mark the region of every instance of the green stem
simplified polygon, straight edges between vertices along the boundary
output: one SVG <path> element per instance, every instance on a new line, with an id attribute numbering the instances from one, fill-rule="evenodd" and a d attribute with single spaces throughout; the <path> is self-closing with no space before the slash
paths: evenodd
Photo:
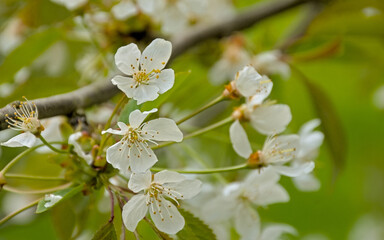
<path id="1" fill-rule="evenodd" d="M 191 138 L 205 133 L 214 129 L 225 125 L 228 123 L 229 123 L 234 120 L 232 117 L 228 117 L 218 122 L 201 129 L 191 133 L 184 136 L 183 140 Z M 157 145 L 152 147 L 152 149 L 156 149 L 171 145 L 176 143 L 178 142 L 165 142 L 165 143 Z"/>
<path id="2" fill-rule="evenodd" d="M 106 131 L 110 126 L 113 119 L 113 118 L 116 114 L 120 108 L 124 103 L 126 100 L 127 99 L 125 94 L 123 94 L 123 95 L 115 107 L 104 128 L 104 131 Z M 100 144 L 99 150 L 97 155 L 100 156 L 106 142 L 108 134 L 103 134 L 102 137 Z"/>
<path id="3" fill-rule="evenodd" d="M 216 98 L 204 106 L 190 114 L 176 122 L 177 126 L 178 125 L 191 118 L 203 111 L 220 102 L 225 99 L 223 95 L 220 95 L 220 96 Z"/>
<path id="4" fill-rule="evenodd" d="M 43 146 L 45 146 L 45 144 L 41 144 L 36 146 L 35 146 L 28 149 L 24 151 L 18 155 L 7 164 L 0 172 L 0 176 L 5 174 L 9 169 L 21 159 L 29 153 Z M 51 142 L 54 144 L 65 144 L 67 143 L 59 142 Z"/>
<path id="5" fill-rule="evenodd" d="M 58 191 L 56 190 L 61 190 L 70 187 L 72 184 L 72 182 L 71 182 L 51 188 L 46 189 L 30 190 L 21 190 L 11 187 L 7 185 L 3 186 L 3 188 L 1 189 L 7 190 L 5 191 L 21 194 L 43 194 Z"/>
<path id="6" fill-rule="evenodd" d="M 156 168 L 151 168 L 151 171 L 155 172 L 159 172 L 163 170 L 175 171 L 175 172 L 187 174 L 206 174 L 217 173 L 235 171 L 245 169 L 249 169 L 248 165 L 246 164 L 241 164 L 239 165 L 232 166 L 230 167 L 216 168 L 200 170 L 192 170 L 174 169 Z"/>
<path id="7" fill-rule="evenodd" d="M 203 167 L 207 169 L 211 168 L 210 167 L 206 162 L 200 155 L 197 151 L 190 146 L 186 144 L 182 144 L 182 146 L 189 155 L 197 162 Z M 213 176 L 219 181 L 224 184 L 228 183 L 227 182 L 225 178 L 220 174 L 218 173 L 213 174 Z"/>
<path id="8" fill-rule="evenodd" d="M 228 117 L 218 122 L 201 129 L 194 132 L 186 135 L 187 136 L 184 136 L 183 140 L 187 139 L 203 134 L 212 130 L 218 128 L 227 124 L 233 121 L 234 119 L 232 117 Z"/>
<path id="9" fill-rule="evenodd" d="M 44 197 L 37 199 L 29 204 L 13 212 L 2 219 L 0 221 L 0 225 L 4 224 L 6 222 L 18 214 L 34 206 L 35 205 L 37 205 Z"/>
<path id="10" fill-rule="evenodd" d="M 67 151 L 60 150 L 54 147 L 49 143 L 48 143 L 42 135 L 40 135 L 39 138 L 45 145 L 53 151 L 58 153 L 61 154 L 69 154 L 69 152 Z"/>
<path id="11" fill-rule="evenodd" d="M 6 176 L 4 177 L 9 178 L 27 179 L 34 180 L 38 180 L 55 181 L 64 181 L 67 180 L 61 177 L 57 177 L 39 176 L 35 176 L 20 174 L 15 174 L 9 173 L 4 175 Z"/>

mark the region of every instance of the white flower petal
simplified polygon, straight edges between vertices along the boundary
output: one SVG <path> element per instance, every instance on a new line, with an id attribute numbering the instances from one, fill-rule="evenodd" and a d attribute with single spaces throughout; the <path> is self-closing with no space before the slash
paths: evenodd
<path id="1" fill-rule="evenodd" d="M 21 147 L 25 146 L 30 148 L 35 144 L 36 140 L 36 136 L 33 134 L 29 132 L 25 132 L 20 134 L 19 134 L 14 137 L 10 139 L 6 142 L 5 143 L 1 143 L 2 146 L 13 147 Z"/>
<path id="2" fill-rule="evenodd" d="M 139 10 L 136 5 L 132 2 L 128 1 L 121 1 L 121 2 L 117 4 L 112 7 L 111 12 L 115 18 L 122 21 L 128 19 L 128 18 L 138 14 Z"/>
<path id="3" fill-rule="evenodd" d="M 173 194 L 175 196 L 179 199 L 189 199 L 195 196 L 200 192 L 202 183 L 198 180 L 192 180 L 188 179 L 180 182 L 166 183 L 163 184 L 164 187 L 181 194 L 179 195 L 181 196 Z"/>
<path id="4" fill-rule="evenodd" d="M 237 231 L 240 235 L 242 239 L 246 240 L 251 239 L 253 239 L 260 234 L 260 219 L 257 212 L 249 206 L 248 206 L 243 203 L 240 203 L 236 209 L 235 218 L 235 227 Z"/>
<path id="5" fill-rule="evenodd" d="M 267 184 L 260 186 L 260 189 L 258 193 L 259 195 L 258 199 L 255 200 L 254 203 L 260 206 L 265 206 L 276 203 L 284 202 L 288 202 L 290 198 L 288 192 L 280 185 L 276 183 L 272 183 L 274 184 Z"/>
<path id="6" fill-rule="evenodd" d="M 290 233 L 288 234 L 296 235 L 297 233 L 297 231 L 292 227 L 288 225 L 284 224 L 274 224 L 264 228 L 260 237 L 259 240 L 277 240 L 281 239 L 281 235 L 285 233 Z"/>
<path id="7" fill-rule="evenodd" d="M 140 60 L 140 64 L 142 69 L 146 69 L 145 70 L 147 74 L 153 70 L 160 70 L 164 68 L 168 61 L 171 55 L 172 49 L 172 43 L 163 39 L 157 38 L 149 44 L 143 52 L 143 53 Z"/>
<path id="8" fill-rule="evenodd" d="M 135 89 L 133 99 L 137 100 L 137 104 L 139 105 L 145 102 L 155 100 L 159 96 L 158 91 L 159 93 L 159 88 L 157 87 L 158 86 L 141 84 Z"/>
<path id="9" fill-rule="evenodd" d="M 259 187 L 260 183 L 276 183 L 280 180 L 280 176 L 277 172 L 272 169 L 268 167 L 260 170 L 255 170 L 249 173 L 245 180 L 244 180 L 243 184 L 247 190 L 251 191 L 256 188 Z"/>
<path id="10" fill-rule="evenodd" d="M 133 98 L 135 94 L 135 81 L 130 77 L 126 77 L 118 75 L 114 77 L 113 77 L 111 81 L 112 81 L 112 84 L 117 85 L 118 88 L 126 94 L 128 98 Z"/>
<path id="11" fill-rule="evenodd" d="M 262 91 L 262 87 L 263 85 L 259 81 L 263 78 L 262 77 L 253 67 L 247 66 L 242 69 L 242 70 L 238 72 L 238 76 L 235 81 L 236 85 L 236 87 L 241 94 L 245 97 L 250 97 L 257 94 Z"/>
<path id="12" fill-rule="evenodd" d="M 115 63 L 118 69 L 124 73 L 125 74 L 129 75 L 133 75 L 133 73 L 139 70 L 139 62 L 141 55 L 140 51 L 135 43 L 131 43 L 118 49 L 115 55 Z"/>
<path id="13" fill-rule="evenodd" d="M 209 78 L 210 82 L 214 85 L 221 85 L 232 78 L 233 78 L 236 73 L 229 70 L 231 67 L 231 62 L 225 59 L 221 59 L 213 65 L 209 72 Z"/>
<path id="14" fill-rule="evenodd" d="M 154 177 L 153 182 L 160 184 L 176 182 L 181 182 L 185 180 L 186 179 L 185 176 L 173 171 L 164 170 L 155 174 Z"/>
<path id="15" fill-rule="evenodd" d="M 273 166 L 274 170 L 283 175 L 290 177 L 296 177 L 304 175 L 309 173 L 312 172 L 315 166 L 314 162 L 312 160 L 311 162 L 307 162 L 303 164 L 287 166 Z"/>
<path id="16" fill-rule="evenodd" d="M 275 163 L 284 163 L 294 158 L 296 153 L 299 146 L 299 139 L 298 135 L 293 134 L 289 135 L 285 135 L 274 137 L 268 137 L 263 147 L 262 153 L 261 155 L 262 161 L 268 164 Z"/>
<path id="17" fill-rule="evenodd" d="M 146 199 L 145 195 L 141 194 L 137 195 L 135 195 L 124 205 L 122 213 L 122 217 L 124 224 L 128 230 L 133 232 L 136 228 L 138 223 L 144 218 L 147 212 L 148 208 L 146 204 Z"/>
<path id="18" fill-rule="evenodd" d="M 160 94 L 164 93 L 173 87 L 175 79 L 174 69 L 163 69 L 158 75 L 154 75 L 149 81 L 149 84 L 156 86 L 159 88 L 159 92 Z M 158 78 L 156 77 L 154 76 L 158 76 Z"/>
<path id="19" fill-rule="evenodd" d="M 238 201 L 235 199 L 225 196 L 221 196 L 221 195 L 215 198 L 214 198 L 206 203 L 202 206 L 202 215 L 205 221 L 209 223 L 213 222 L 212 223 L 224 221 L 230 219 L 235 213 L 236 206 L 238 205 Z"/>
<path id="20" fill-rule="evenodd" d="M 143 143 L 136 142 L 131 146 L 130 151 L 130 165 L 132 172 L 145 172 L 155 164 L 158 160 L 153 150 Z"/>
<path id="21" fill-rule="evenodd" d="M 160 118 L 158 119 L 152 120 L 148 122 L 144 125 L 142 129 L 143 133 L 143 137 L 147 139 L 152 139 L 156 141 L 170 141 L 181 142 L 183 138 L 183 134 L 180 130 L 176 124 L 172 119 L 164 118 Z"/>
<path id="22" fill-rule="evenodd" d="M 80 157 L 84 159 L 88 164 L 91 164 L 93 160 L 92 156 L 89 154 L 85 154 L 85 153 L 80 145 L 77 141 L 78 139 L 82 137 L 82 133 L 81 132 L 78 132 L 71 134 L 68 139 L 68 144 L 72 145 L 74 147 L 73 151 Z"/>
<path id="23" fill-rule="evenodd" d="M 120 142 L 118 142 L 113 145 L 107 149 L 106 158 L 107 162 L 109 162 L 113 167 L 118 169 L 124 173 L 126 173 L 127 172 L 130 165 L 131 160 L 128 157 L 129 149 L 127 145 Z"/>
<path id="24" fill-rule="evenodd" d="M 129 116 L 129 124 L 134 128 L 138 128 L 143 122 L 147 116 L 151 113 L 157 112 L 157 109 L 155 108 L 149 111 L 146 111 L 142 112 L 139 110 L 138 109 L 131 112 Z"/>
<path id="25" fill-rule="evenodd" d="M 312 174 L 308 174 L 300 176 L 299 176 L 292 179 L 294 184 L 298 190 L 308 192 L 313 191 L 317 191 L 320 189 L 321 185 L 320 181 Z"/>
<path id="26" fill-rule="evenodd" d="M 289 123 L 291 121 L 292 117 L 290 109 L 288 105 L 280 104 L 276 104 L 274 105 L 262 105 L 256 108 L 252 113 L 250 119 L 251 125 L 258 131 L 263 134 L 275 134 L 284 131 L 286 127 Z"/>
<path id="27" fill-rule="evenodd" d="M 165 233 L 171 234 L 175 234 L 181 230 L 184 226 L 185 225 L 185 221 L 183 217 L 179 212 L 175 206 L 170 201 L 166 200 L 162 197 L 160 197 L 161 203 L 159 204 L 158 205 L 156 200 L 155 203 L 152 203 L 152 206 L 155 212 L 151 211 L 150 210 L 151 217 L 156 227 L 161 231 Z"/>
<path id="28" fill-rule="evenodd" d="M 128 185 L 129 189 L 136 193 L 141 191 L 142 190 L 147 189 L 150 187 L 151 183 L 152 175 L 150 171 L 146 171 L 148 172 L 140 173 L 132 173 L 132 174 L 129 180 Z"/>
<path id="29" fill-rule="evenodd" d="M 230 137 L 233 147 L 237 154 L 238 154 L 243 157 L 243 158 L 248 159 L 252 152 L 251 146 L 246 133 L 245 131 L 238 120 L 236 120 L 230 127 Z"/>
<path id="30" fill-rule="evenodd" d="M 116 135 L 125 135 L 125 132 L 124 132 L 120 130 L 115 130 L 111 128 L 108 129 L 104 131 L 102 131 L 102 134 L 108 133 Z"/>
<path id="31" fill-rule="evenodd" d="M 264 77 L 260 80 L 261 84 L 260 83 L 261 87 L 260 90 L 248 100 L 248 104 L 252 105 L 250 106 L 258 105 L 262 104 L 262 103 L 270 94 L 272 90 L 273 86 L 273 82 L 269 79 L 267 77 L 263 76 Z"/>

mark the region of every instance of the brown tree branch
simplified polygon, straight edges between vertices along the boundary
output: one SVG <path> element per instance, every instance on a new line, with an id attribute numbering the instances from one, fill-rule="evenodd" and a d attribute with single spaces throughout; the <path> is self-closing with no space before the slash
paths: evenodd
<path id="1" fill-rule="evenodd" d="M 218 38 L 229 35 L 234 32 L 250 27 L 264 19 L 307 2 L 315 0 L 277 0 L 268 3 L 260 4 L 238 14 L 232 18 L 226 19 L 219 23 L 210 26 L 206 26 L 194 29 L 173 40 L 173 51 L 171 60 L 180 55 L 192 47 L 205 40 L 211 38 Z M 55 116 L 68 114 L 78 109 L 84 108 L 107 101 L 120 91 L 109 81 L 93 83 L 87 86 L 71 92 L 50 97 L 33 100 L 37 106 L 39 113 L 39 118 L 46 118 Z M 10 104 L 0 110 L 0 130 L 7 129 L 5 113 L 13 117 L 13 110 Z"/>

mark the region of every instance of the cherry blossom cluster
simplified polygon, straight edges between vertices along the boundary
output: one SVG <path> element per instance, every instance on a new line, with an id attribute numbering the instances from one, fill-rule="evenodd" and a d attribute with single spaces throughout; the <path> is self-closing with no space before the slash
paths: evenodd
<path id="1" fill-rule="evenodd" d="M 289 201 L 289 193 L 278 183 L 281 175 L 291 177 L 298 189 L 305 191 L 317 190 L 320 186 L 319 182 L 311 173 L 315 166 L 314 161 L 318 154 L 318 150 L 323 140 L 323 134 L 315 129 L 321 122 L 317 119 L 308 122 L 300 129 L 299 134 L 283 134 L 292 118 L 290 107 L 268 99 L 273 87 L 273 82 L 265 75 L 260 75 L 252 65 L 246 65 L 235 73 L 231 82 L 225 86 L 221 99 L 241 99 L 242 104 L 235 108 L 230 117 L 229 137 L 234 150 L 245 162 L 244 168 L 251 169 L 245 179 L 233 183 L 229 183 L 219 191 L 220 187 L 214 187 L 215 196 L 199 204 L 199 209 L 195 212 L 215 230 L 217 236 L 221 236 L 223 224 L 227 225 L 234 221 L 235 227 L 242 239 L 276 239 L 283 233 L 296 234 L 292 227 L 283 224 L 273 225 L 263 228 L 255 207 L 263 207 L 276 203 Z M 185 224 L 184 218 L 177 209 L 181 205 L 180 201 L 193 198 L 202 190 L 202 184 L 200 180 L 189 178 L 177 172 L 165 169 L 154 174 L 150 170 L 159 160 L 153 148 L 159 146 L 159 142 L 170 144 L 183 141 L 183 134 L 174 120 L 167 118 L 152 118 L 151 114 L 155 114 L 159 110 L 155 108 L 148 111 L 135 110 L 131 111 L 127 122 L 117 121 L 117 127 L 110 128 L 110 121 L 99 137 L 100 143 L 91 150 L 85 150 L 81 143 L 84 133 L 77 131 L 68 137 L 69 152 L 95 169 L 103 169 L 102 158 L 122 175 L 129 178 L 127 185 L 130 196 L 122 209 L 122 218 L 126 228 L 134 233 L 139 222 L 149 214 L 157 229 L 168 234 L 175 234 L 182 230 Z M 116 67 L 120 72 L 110 80 L 125 94 L 124 98 L 135 100 L 137 105 L 154 100 L 173 87 L 175 80 L 174 70 L 166 67 L 172 51 L 172 43 L 160 38 L 154 40 L 141 52 L 136 44 L 132 43 L 119 48 L 114 57 Z M 12 147 L 26 146 L 30 148 L 41 143 L 46 144 L 51 151 L 63 152 L 47 142 L 55 142 L 49 136 L 59 136 L 58 124 L 46 123 L 38 119 L 38 110 L 36 104 L 26 101 L 14 106 L 14 117 L 7 116 L 10 128 L 23 132 L 1 145 Z M 244 127 L 249 124 L 267 139 L 261 149 L 253 149 Z M 50 193 L 45 198 L 45 208 L 51 208 L 63 198 Z M 231 66 L 230 62 L 222 61 L 216 64 L 223 66 Z M 106 138 L 112 139 L 108 144 Z M 151 6 L 158 7 L 154 2 Z"/>

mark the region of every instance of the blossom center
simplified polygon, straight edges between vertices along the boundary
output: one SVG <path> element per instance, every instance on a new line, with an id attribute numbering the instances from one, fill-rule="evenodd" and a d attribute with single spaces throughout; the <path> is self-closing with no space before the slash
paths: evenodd
<path id="1" fill-rule="evenodd" d="M 144 71 L 138 71 L 133 74 L 133 79 L 135 80 L 136 84 L 137 85 L 142 84 L 146 84 L 149 80 L 149 74 L 148 74 Z"/>
<path id="2" fill-rule="evenodd" d="M 28 101 L 24 102 L 20 102 L 18 106 L 14 105 L 12 106 L 14 110 L 14 116 L 13 118 L 6 114 L 6 121 L 8 124 L 8 128 L 9 128 L 20 131 L 26 131 L 30 132 L 34 134 L 37 134 L 44 130 L 44 127 L 43 127 L 38 119 L 38 113 L 37 108 L 35 104 Z"/>

